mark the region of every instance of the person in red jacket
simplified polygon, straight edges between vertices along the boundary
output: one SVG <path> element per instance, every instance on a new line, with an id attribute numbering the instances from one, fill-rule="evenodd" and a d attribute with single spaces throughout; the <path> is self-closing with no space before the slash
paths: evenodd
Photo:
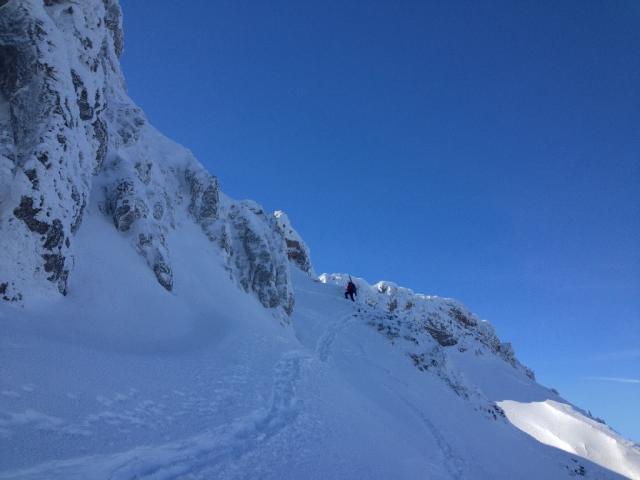
<path id="1" fill-rule="evenodd" d="M 349 296 L 353 302 L 354 300 L 355 302 L 354 295 L 357 295 L 357 288 L 355 284 L 353 282 L 351 278 L 350 279 L 347 285 L 345 293 L 345 298 L 346 300 Z"/>

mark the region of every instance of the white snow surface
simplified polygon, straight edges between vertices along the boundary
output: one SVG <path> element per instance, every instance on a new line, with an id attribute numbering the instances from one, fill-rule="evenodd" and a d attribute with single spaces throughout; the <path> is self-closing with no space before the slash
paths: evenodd
<path id="1" fill-rule="evenodd" d="M 505 411 L 508 418 L 515 426 L 543 443 L 591 460 L 605 467 L 634 479 L 640 478 L 640 453 L 633 445 L 597 421 L 585 417 L 568 404 L 548 399 L 543 401 L 534 402 L 520 402 L 512 400 L 505 400 L 498 403 Z"/>
<path id="2" fill-rule="evenodd" d="M 154 281 L 153 272 L 92 204 L 78 240 L 77 262 L 67 298 L 45 299 L 27 309 L 1 304 L 0 479 L 296 479 L 300 478 L 435 479 L 551 479 L 585 475 L 588 479 L 639 478 L 638 449 L 582 413 L 478 342 L 477 351 L 445 347 L 448 372 L 454 372 L 466 388 L 476 390 L 466 398 L 450 386 L 439 370 L 419 370 L 407 356 L 410 347 L 381 333 L 370 321 L 381 308 L 370 300 L 386 301 L 389 291 L 357 280 L 360 285 L 358 302 L 345 301 L 339 275 L 323 276 L 324 283 L 293 267 L 292 273 L 296 304 L 289 326 L 280 322 L 278 314 L 238 287 L 225 268 L 225 259 L 191 221 L 181 221 L 167 240 L 174 256 L 176 288 L 171 294 Z M 485 414 L 482 406 L 498 400 L 511 422 Z M 537 405 L 560 412 L 561 422 L 538 410 Z M 543 439 L 532 430 L 549 432 Z"/>

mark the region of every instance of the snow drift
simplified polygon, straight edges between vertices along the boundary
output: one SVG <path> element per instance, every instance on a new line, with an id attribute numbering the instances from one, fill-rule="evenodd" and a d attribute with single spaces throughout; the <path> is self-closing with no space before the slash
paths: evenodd
<path id="1" fill-rule="evenodd" d="M 342 293 L 348 274 L 315 275 L 309 249 L 284 212 L 267 213 L 256 202 L 231 200 L 190 152 L 158 133 L 127 95 L 118 59 L 123 49 L 121 13 L 117 0 L 0 0 L 0 298 L 0 479 L 264 478 L 569 478 L 640 478 L 640 449 L 535 381 L 534 373 L 518 361 L 511 345 L 500 340 L 492 327 L 454 300 L 418 294 L 387 281 L 371 285 L 358 278 L 358 302 L 345 301 Z"/>

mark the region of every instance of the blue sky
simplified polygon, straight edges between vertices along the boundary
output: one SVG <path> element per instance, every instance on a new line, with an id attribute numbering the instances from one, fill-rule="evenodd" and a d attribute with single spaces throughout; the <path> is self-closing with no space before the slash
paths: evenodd
<path id="1" fill-rule="evenodd" d="M 223 191 L 236 198 L 253 198 L 270 210 L 285 209 L 311 248 L 317 271 L 346 272 L 374 281 L 391 280 L 420 292 L 457 298 L 495 325 L 501 338 L 512 341 L 519 357 L 536 371 L 539 380 L 640 443 L 640 133 L 640 4 L 636 1 L 562 1 L 321 2 L 153 1 L 122 0 L 126 41 L 123 66 L 131 95 L 163 133 L 190 148 L 201 162 L 220 179 Z"/>

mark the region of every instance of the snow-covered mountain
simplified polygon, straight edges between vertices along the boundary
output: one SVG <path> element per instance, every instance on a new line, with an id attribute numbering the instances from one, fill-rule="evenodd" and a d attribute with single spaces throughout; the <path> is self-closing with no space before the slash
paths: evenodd
<path id="1" fill-rule="evenodd" d="M 491 325 L 451 299 L 417 294 L 387 281 L 371 285 L 356 277 L 359 298 L 353 303 L 342 296 L 348 274 L 315 275 L 309 249 L 284 212 L 267 213 L 256 202 L 231 200 L 190 152 L 157 132 L 127 94 L 118 59 L 123 49 L 121 13 L 117 0 L 0 0 L 0 297 L 0 479 L 331 478 L 555 479 L 582 476 L 595 479 L 640 478 L 640 449 L 536 381 L 533 372 L 518 361 L 510 344 L 500 341 Z"/>

